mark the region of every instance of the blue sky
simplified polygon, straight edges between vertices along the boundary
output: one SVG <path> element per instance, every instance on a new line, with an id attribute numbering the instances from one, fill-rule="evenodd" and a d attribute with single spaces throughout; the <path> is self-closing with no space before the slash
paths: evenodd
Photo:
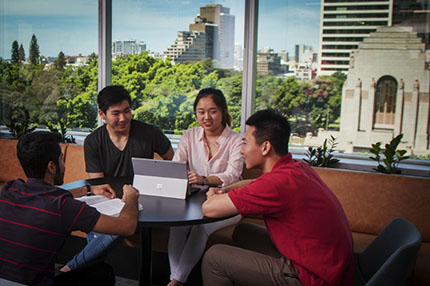
<path id="1" fill-rule="evenodd" d="M 97 18 L 98 12 L 97 1 L 79 0 L 70 1 L 60 0 L 0 0 L 0 58 L 10 58 L 11 43 L 15 40 L 23 44 L 27 57 L 30 40 L 33 32 L 37 37 L 41 53 L 46 56 L 57 56 L 59 51 L 63 51 L 66 55 L 89 54 L 97 51 Z M 243 43 L 243 25 L 244 3 L 239 0 L 221 0 L 217 1 L 207 0 L 113 0 L 113 40 L 144 40 L 147 44 L 147 48 L 153 51 L 163 52 L 175 39 L 179 30 L 188 30 L 188 25 L 193 22 L 201 7 L 209 3 L 222 5 L 230 8 L 230 14 L 235 15 L 235 38 L 238 43 Z M 318 50 L 320 18 L 320 0 L 260 0 L 259 11 L 259 24 L 258 47 L 271 47 L 276 51 L 287 50 L 292 54 L 295 44 L 308 44 Z"/>

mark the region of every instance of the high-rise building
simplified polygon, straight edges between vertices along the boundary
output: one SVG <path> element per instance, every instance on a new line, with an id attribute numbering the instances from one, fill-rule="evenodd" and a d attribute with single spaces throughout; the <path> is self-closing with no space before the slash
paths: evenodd
<path id="1" fill-rule="evenodd" d="M 392 10 L 393 0 L 368 1 L 358 0 L 341 1 L 337 0 L 321 0 L 321 24 L 318 75 L 329 75 L 337 71 L 347 72 L 349 67 L 350 50 L 357 49 L 359 43 L 372 32 L 374 32 L 378 26 L 390 26 L 392 23 Z"/>
<path id="2" fill-rule="evenodd" d="M 298 65 L 305 65 L 309 67 L 313 64 L 312 63 L 316 61 L 316 58 L 315 53 L 312 46 L 301 44 L 300 45 L 296 44 L 295 47 L 295 60 Z"/>
<path id="3" fill-rule="evenodd" d="M 357 0 L 321 0 L 321 24 L 318 75 L 329 75 L 337 71 L 348 73 L 351 51 L 357 49 L 360 43 L 380 26 L 411 26 L 416 33 L 421 37 L 429 49 L 429 27 L 422 24 L 427 22 L 423 18 L 427 17 L 428 13 L 424 13 L 428 8 L 427 1 L 415 0 L 381 0 L 377 1 Z"/>
<path id="4" fill-rule="evenodd" d="M 223 68 L 233 68 L 234 64 L 234 31 L 235 19 L 234 15 L 230 15 L 230 9 L 218 4 L 210 4 L 200 8 L 200 14 L 195 18 L 194 23 L 189 25 L 189 31 L 179 31 L 177 40 L 163 53 L 168 57 L 172 58 L 176 62 L 184 62 L 185 60 L 197 61 L 203 59 L 200 57 L 215 59 L 214 65 Z"/>
<path id="5" fill-rule="evenodd" d="M 174 43 L 164 52 L 165 57 L 169 57 L 178 63 L 182 63 L 190 61 L 199 61 L 203 60 L 207 58 L 211 58 L 213 54 L 213 35 L 217 27 L 213 25 L 205 25 L 205 30 L 200 32 L 194 31 L 179 31 L 178 36 Z"/>
<path id="6" fill-rule="evenodd" d="M 127 41 L 112 41 L 112 54 L 138 54 L 142 51 L 146 50 L 146 43 L 142 41 L 133 40 L 129 40 Z"/>

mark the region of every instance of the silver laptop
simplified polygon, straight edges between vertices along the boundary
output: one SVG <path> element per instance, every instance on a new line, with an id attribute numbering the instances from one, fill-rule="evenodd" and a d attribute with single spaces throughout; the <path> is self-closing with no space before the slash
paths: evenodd
<path id="1" fill-rule="evenodd" d="M 207 186 L 194 185 L 190 186 L 188 182 L 188 172 L 186 163 L 163 160 L 158 160 L 138 158 L 132 158 L 132 161 L 134 173 L 133 187 L 137 188 L 142 195 L 147 195 L 182 199 L 186 199 L 186 196 L 203 189 L 207 189 Z"/>

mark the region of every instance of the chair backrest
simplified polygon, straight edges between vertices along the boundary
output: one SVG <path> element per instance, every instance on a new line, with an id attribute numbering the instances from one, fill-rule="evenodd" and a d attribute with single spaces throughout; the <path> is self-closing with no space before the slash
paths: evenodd
<path id="1" fill-rule="evenodd" d="M 355 267 L 367 285 L 404 285 L 415 262 L 422 241 L 421 234 L 417 228 L 408 221 L 402 218 L 397 218 L 392 221 L 362 253 L 358 255 Z"/>

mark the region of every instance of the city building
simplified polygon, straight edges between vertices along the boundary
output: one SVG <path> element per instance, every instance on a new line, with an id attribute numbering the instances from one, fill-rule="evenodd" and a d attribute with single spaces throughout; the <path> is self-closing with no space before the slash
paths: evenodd
<path id="1" fill-rule="evenodd" d="M 115 55 L 120 54 L 124 55 L 133 54 L 138 54 L 142 51 L 146 50 L 146 43 L 143 41 L 131 40 L 127 40 L 129 41 L 112 41 L 112 54 Z"/>
<path id="2" fill-rule="evenodd" d="M 82 56 L 80 53 L 79 55 L 73 56 L 66 56 L 66 63 L 67 65 L 78 66 L 83 66 L 87 64 L 89 56 Z"/>
<path id="3" fill-rule="evenodd" d="M 343 150 L 347 152 L 368 152 L 371 145 L 377 142 L 387 143 L 399 134 L 404 134 L 399 148 L 408 150 L 412 154 L 421 155 L 429 153 L 429 145 L 430 77 L 430 69 L 426 61 L 427 56 L 424 42 L 411 27 L 379 27 L 376 32 L 372 33 L 360 43 L 357 50 L 352 53 L 348 75 L 342 91 L 340 132 L 333 132 L 320 130 L 318 137 L 321 142 L 330 134 L 338 138 L 339 143 L 338 150 Z"/>
<path id="4" fill-rule="evenodd" d="M 321 7 L 320 43 L 319 56 L 318 75 L 329 75 L 337 71 L 348 73 L 350 52 L 357 48 L 360 43 L 380 26 L 410 26 L 424 41 L 427 47 L 429 47 L 429 34 L 430 30 L 426 24 L 426 18 L 428 13 L 424 13 L 428 7 L 427 1 L 411 0 L 391 0 L 369 1 L 349 0 L 345 1 L 337 0 L 321 0 Z"/>
<path id="5" fill-rule="evenodd" d="M 182 31 L 178 32 L 178 37 L 174 42 L 164 53 L 166 57 L 170 57 L 174 62 L 197 61 L 207 58 L 211 58 L 215 60 L 214 65 L 223 68 L 234 68 L 234 56 L 235 52 L 234 39 L 234 34 L 235 16 L 230 14 L 230 9 L 218 4 L 209 4 L 200 8 L 200 14 L 195 18 L 194 23 L 189 25 L 189 31 Z"/>
<path id="6" fill-rule="evenodd" d="M 300 45 L 296 44 L 295 47 L 295 58 L 294 58 L 297 63 L 312 63 L 315 59 L 314 51 L 313 50 L 312 46 L 301 44 Z"/>
<path id="7" fill-rule="evenodd" d="M 209 25 L 205 24 L 204 26 L 206 32 L 202 31 L 179 31 L 178 36 L 174 43 L 164 52 L 165 57 L 171 59 L 177 63 L 182 63 L 192 61 L 199 61 L 203 60 L 207 58 L 212 58 L 213 52 L 213 35 L 217 27 L 213 25 Z"/>
<path id="8" fill-rule="evenodd" d="M 271 74 L 276 75 L 285 73 L 289 70 L 287 65 L 281 65 L 281 56 L 277 53 L 273 52 L 275 51 L 269 47 L 266 47 L 257 52 L 257 72 L 264 75 Z"/>
<path id="9" fill-rule="evenodd" d="M 349 59 L 351 50 L 356 49 L 359 43 L 372 32 L 374 32 L 378 26 L 390 26 L 392 23 L 392 12 L 393 0 L 369 1 L 347 0 L 349 1 L 329 0 L 321 0 L 321 14 L 319 60 L 318 71 L 318 75 L 329 75 L 337 71 L 347 72 L 349 67 Z"/>
<path id="10" fill-rule="evenodd" d="M 315 74 L 314 70 L 304 65 L 299 65 L 294 71 L 294 76 L 297 80 L 302 81 L 306 81 L 311 80 L 314 78 Z"/>

